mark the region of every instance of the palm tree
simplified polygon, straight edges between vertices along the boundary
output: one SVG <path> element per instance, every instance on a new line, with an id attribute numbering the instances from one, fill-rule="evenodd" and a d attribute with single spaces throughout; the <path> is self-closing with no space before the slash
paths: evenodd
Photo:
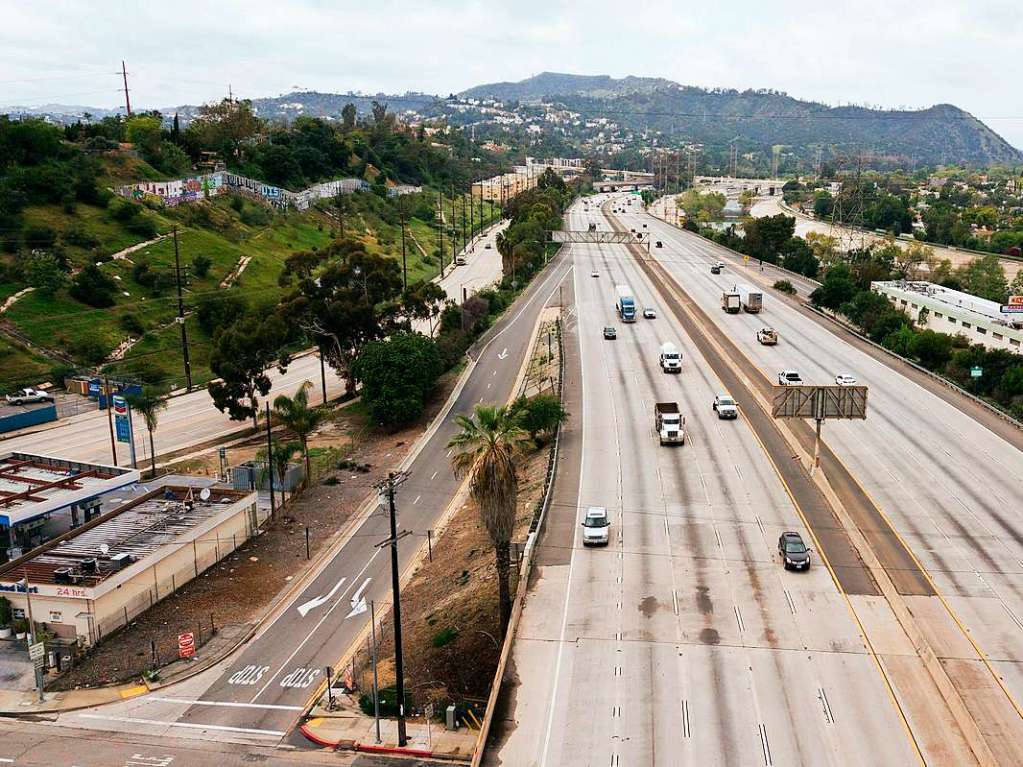
<path id="1" fill-rule="evenodd" d="M 160 412 L 168 406 L 167 390 L 156 389 L 151 391 L 128 395 L 126 399 L 131 409 L 141 414 L 144 420 L 149 435 L 151 462 L 151 477 L 155 477 L 156 467 L 155 461 L 156 457 L 154 443 L 154 432 L 157 427 Z"/>
<path id="2" fill-rule="evenodd" d="M 291 442 L 283 443 L 274 439 L 271 444 L 270 458 L 267 462 L 267 449 L 265 448 L 257 452 L 256 459 L 262 463 L 259 473 L 259 485 L 268 477 L 268 472 L 272 472 L 275 488 L 280 494 L 282 505 L 285 497 L 285 480 L 289 466 L 293 457 L 301 452 L 301 448 L 298 442 Z"/>
<path id="3" fill-rule="evenodd" d="M 311 481 L 311 466 L 308 448 L 308 437 L 319 425 L 323 420 L 326 414 L 321 410 L 309 407 L 308 392 L 313 386 L 312 382 L 308 380 L 301 384 L 293 397 L 280 395 L 274 400 L 273 410 L 279 422 L 296 435 L 305 463 L 305 483 Z"/>
<path id="4" fill-rule="evenodd" d="M 511 613 L 510 572 L 511 567 L 509 546 L 514 529 L 518 484 L 514 459 L 525 447 L 528 437 L 506 407 L 477 405 L 473 417 L 458 416 L 456 421 L 461 430 L 449 441 L 448 446 L 456 450 L 451 459 L 456 476 L 470 476 L 470 495 L 477 504 L 482 521 L 494 546 L 499 588 L 500 622 L 502 637 L 506 632 Z"/>

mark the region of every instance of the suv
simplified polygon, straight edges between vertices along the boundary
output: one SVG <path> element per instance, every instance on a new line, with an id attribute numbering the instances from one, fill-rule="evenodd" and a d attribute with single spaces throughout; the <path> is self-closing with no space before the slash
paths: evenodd
<path id="1" fill-rule="evenodd" d="M 721 274 L 721 268 L 719 265 L 715 264 L 713 265 L 712 265 L 710 270 L 712 274 Z"/>
<path id="2" fill-rule="evenodd" d="M 808 570 L 810 565 L 810 550 L 805 544 L 799 533 L 795 532 L 783 532 L 779 538 L 778 543 L 778 550 L 785 569 L 799 569 Z"/>
<path id="3" fill-rule="evenodd" d="M 737 418 L 738 412 L 736 401 L 730 395 L 724 394 L 719 394 L 715 396 L 712 408 L 717 414 L 720 419 L 733 419 Z"/>
<path id="4" fill-rule="evenodd" d="M 797 371 L 791 370 L 783 370 L 778 375 L 778 381 L 779 385 L 787 386 L 790 385 L 802 385 L 803 381 Z"/>
<path id="5" fill-rule="evenodd" d="M 615 327 L 611 326 L 607 326 L 603 328 L 603 338 L 606 340 L 616 340 L 616 331 Z"/>
<path id="6" fill-rule="evenodd" d="M 588 507 L 584 521 L 581 523 L 583 528 L 583 545 L 607 545 L 609 541 L 609 534 L 610 524 L 607 509 L 603 507 Z"/>
<path id="7" fill-rule="evenodd" d="M 44 391 L 32 388 L 24 388 L 6 396 L 5 398 L 8 404 L 15 405 L 21 405 L 30 403 L 45 402 L 53 402 L 53 396 Z"/>

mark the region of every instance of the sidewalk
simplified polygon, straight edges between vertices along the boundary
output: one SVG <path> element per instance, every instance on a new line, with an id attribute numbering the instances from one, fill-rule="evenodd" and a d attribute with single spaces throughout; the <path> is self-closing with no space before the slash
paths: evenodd
<path id="1" fill-rule="evenodd" d="M 354 702 L 346 696 L 340 696 L 344 709 L 331 711 L 318 706 L 311 711 L 309 720 L 299 727 L 302 734 L 311 741 L 325 748 L 442 759 L 469 762 L 477 740 L 478 731 L 463 727 L 450 732 L 439 722 L 427 723 L 421 720 L 406 721 L 407 745 L 404 749 L 397 746 L 397 720 L 380 718 L 380 744 L 376 740 L 374 717 L 364 715 Z"/>

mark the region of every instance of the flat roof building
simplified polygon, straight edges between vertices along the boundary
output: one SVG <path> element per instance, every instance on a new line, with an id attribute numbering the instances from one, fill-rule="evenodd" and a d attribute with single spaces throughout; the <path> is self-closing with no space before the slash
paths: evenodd
<path id="1" fill-rule="evenodd" d="M 0 567 L 0 594 L 10 601 L 16 617 L 27 617 L 30 599 L 33 618 L 54 636 L 88 646 L 125 624 L 222 559 L 251 537 L 262 522 L 256 493 L 218 487 L 199 489 L 185 486 L 167 485 L 158 487 Z"/>
<path id="2" fill-rule="evenodd" d="M 38 544 L 39 531 L 46 519 L 58 512 L 70 512 L 72 528 L 89 519 L 100 511 L 100 496 L 111 491 L 140 482 L 139 470 L 62 459 L 58 457 L 17 452 L 0 453 L 0 524 L 6 544 L 2 546 L 7 557 L 20 557 L 20 549 Z"/>
<path id="3" fill-rule="evenodd" d="M 1001 305 L 993 301 L 924 281 L 880 281 L 872 283 L 871 289 L 886 296 L 895 307 L 904 311 L 921 327 L 966 338 L 970 341 L 994 349 L 1004 349 L 1018 353 L 1023 352 L 1023 314 L 1006 314 L 1001 312 Z"/>

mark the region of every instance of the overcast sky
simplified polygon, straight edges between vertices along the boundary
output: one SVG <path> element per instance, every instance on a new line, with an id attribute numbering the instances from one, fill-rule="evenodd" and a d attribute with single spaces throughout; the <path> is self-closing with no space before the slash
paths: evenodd
<path id="1" fill-rule="evenodd" d="M 275 96 L 296 88 L 330 91 L 402 92 L 412 90 L 445 94 L 486 82 L 521 79 L 545 70 L 585 74 L 661 76 L 689 85 L 780 89 L 796 97 L 827 102 L 919 107 L 948 102 L 968 110 L 1018 147 L 1023 147 L 1023 57 L 1019 53 L 1023 16 L 1019 0 L 861 0 L 818 3 L 751 0 L 700 3 L 629 0 L 416 1 L 240 0 L 149 2 L 93 2 L 0 0 L 0 104 L 38 106 L 49 102 L 113 107 L 124 101 L 115 72 L 126 59 L 133 107 L 160 107 L 213 100 L 226 94 L 229 83 L 239 97 Z"/>

